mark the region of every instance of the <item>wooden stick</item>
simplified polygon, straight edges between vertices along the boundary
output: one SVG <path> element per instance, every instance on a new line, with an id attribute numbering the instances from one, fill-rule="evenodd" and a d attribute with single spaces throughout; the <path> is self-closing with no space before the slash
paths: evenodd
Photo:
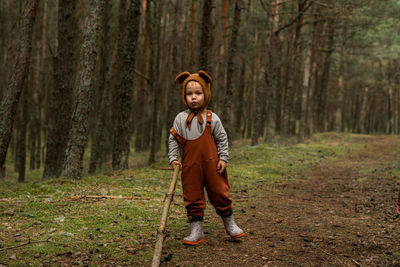
<path id="1" fill-rule="evenodd" d="M 165 231 L 167 223 L 167 219 L 170 206 L 170 205 L 172 201 L 177 181 L 180 168 L 180 165 L 175 165 L 174 167 L 174 171 L 173 176 L 168 192 L 165 197 L 164 202 L 164 204 L 162 212 L 161 220 L 159 228 L 157 232 L 157 236 L 156 243 L 153 256 L 152 267 L 158 267 L 160 264 L 160 260 L 162 249 L 163 241 L 165 237 L 166 233 Z"/>
<path id="2" fill-rule="evenodd" d="M 127 197 L 121 196 L 116 196 L 105 195 L 101 196 L 73 196 L 67 199 L 68 200 L 77 200 L 85 198 L 102 199 L 121 199 L 138 200 L 149 200 L 152 198 L 148 197 L 128 196 Z"/>

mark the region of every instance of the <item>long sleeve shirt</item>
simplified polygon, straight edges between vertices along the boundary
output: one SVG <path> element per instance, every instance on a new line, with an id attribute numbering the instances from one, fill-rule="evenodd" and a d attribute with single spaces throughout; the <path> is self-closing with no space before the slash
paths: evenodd
<path id="1" fill-rule="evenodd" d="M 204 122 L 203 124 L 198 123 L 197 117 L 195 116 L 192 121 L 190 130 L 186 125 L 186 119 L 190 113 L 189 109 L 179 113 L 176 117 L 173 124 L 173 128 L 184 138 L 188 140 L 193 140 L 199 138 L 205 130 L 206 122 L 206 115 L 203 116 Z M 228 162 L 229 157 L 228 144 L 228 138 L 225 130 L 219 117 L 214 113 L 212 113 L 211 130 L 213 138 L 217 146 L 219 158 L 221 160 Z M 171 133 L 169 136 L 169 154 L 168 152 L 169 163 L 175 160 L 178 160 L 178 157 L 181 153 L 181 148 L 177 139 Z"/>

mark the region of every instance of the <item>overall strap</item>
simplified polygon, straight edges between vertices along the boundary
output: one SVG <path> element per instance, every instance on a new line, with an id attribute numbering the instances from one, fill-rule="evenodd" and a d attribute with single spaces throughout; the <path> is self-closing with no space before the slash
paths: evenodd
<path id="1" fill-rule="evenodd" d="M 171 127 L 170 132 L 174 137 L 175 135 L 175 137 L 182 146 L 185 144 L 186 140 L 187 139 L 184 139 L 173 127 L 172 129 Z"/>
<path id="2" fill-rule="evenodd" d="M 210 125 L 211 127 L 212 115 L 212 111 L 211 110 L 207 110 L 206 121 L 207 121 L 207 125 Z"/>

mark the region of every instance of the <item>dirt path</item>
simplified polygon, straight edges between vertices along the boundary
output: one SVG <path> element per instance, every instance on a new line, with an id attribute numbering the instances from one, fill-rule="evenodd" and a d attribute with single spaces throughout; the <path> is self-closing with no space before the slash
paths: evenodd
<path id="1" fill-rule="evenodd" d="M 400 163 L 395 164 L 396 159 L 400 161 L 400 139 L 391 137 L 361 137 L 366 149 L 315 166 L 302 173 L 304 178 L 291 182 L 282 181 L 263 186 L 261 196 L 249 196 L 248 202 L 236 204 L 240 207 L 236 212 L 237 221 L 245 230 L 248 236 L 241 242 L 230 242 L 222 229 L 207 230 L 211 223 L 205 223 L 206 235 L 206 242 L 198 247 L 165 247 L 163 266 L 315 266 L 400 266 L 400 243 L 399 218 L 395 213 L 395 204 L 397 196 L 397 190 L 400 180 L 394 174 Z M 183 233 L 175 238 L 183 238 Z"/>

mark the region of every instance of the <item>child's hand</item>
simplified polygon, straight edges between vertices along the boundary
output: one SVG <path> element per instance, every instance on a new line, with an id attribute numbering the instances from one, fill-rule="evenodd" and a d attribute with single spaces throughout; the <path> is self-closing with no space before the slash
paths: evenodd
<path id="1" fill-rule="evenodd" d="M 398 204 L 396 210 L 398 215 L 400 215 L 400 206 Z"/>
<path id="2" fill-rule="evenodd" d="M 217 172 L 221 174 L 226 168 L 226 162 L 222 160 L 219 160 L 217 167 Z"/>
<path id="3" fill-rule="evenodd" d="M 182 168 L 182 163 L 178 161 L 174 161 L 170 163 L 172 164 L 171 165 L 174 169 L 176 165 L 177 165 L 181 166 L 179 167 Z"/>

